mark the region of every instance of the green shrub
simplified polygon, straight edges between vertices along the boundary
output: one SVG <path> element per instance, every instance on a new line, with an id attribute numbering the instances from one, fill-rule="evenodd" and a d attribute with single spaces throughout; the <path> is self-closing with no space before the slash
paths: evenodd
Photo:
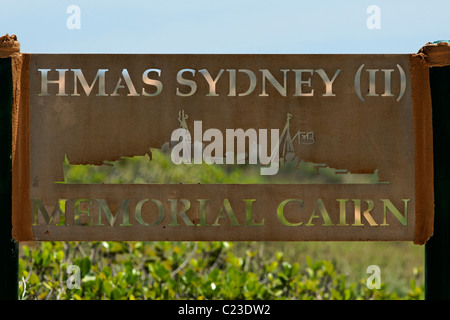
<path id="1" fill-rule="evenodd" d="M 362 299 L 424 299 L 424 286 L 417 286 L 415 278 L 411 280 L 409 292 L 403 297 L 394 292 L 389 292 L 383 283 L 379 289 L 368 290 L 364 280 L 350 284 L 346 275 L 339 274 L 335 264 L 325 260 L 313 261 L 308 257 L 303 265 L 287 261 L 281 252 L 276 252 L 271 259 L 264 259 L 259 251 L 251 247 L 244 253 L 239 256 L 232 251 L 233 243 L 228 242 L 40 242 L 35 248 L 22 244 L 19 263 L 20 295 L 22 299 L 192 299 L 332 299 L 339 300 Z M 67 269 L 71 264 L 79 267 L 81 283 L 80 288 L 69 289 L 68 284 L 73 273 L 68 274 Z"/>

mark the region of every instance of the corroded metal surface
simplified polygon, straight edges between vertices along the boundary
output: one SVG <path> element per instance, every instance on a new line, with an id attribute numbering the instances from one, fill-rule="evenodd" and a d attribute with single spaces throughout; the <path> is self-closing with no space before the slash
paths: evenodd
<path id="1" fill-rule="evenodd" d="M 47 240 L 413 240 L 421 244 L 429 237 L 430 229 L 417 232 L 417 217 L 429 216 L 429 199 L 424 203 L 417 187 L 432 169 L 426 160 L 432 152 L 432 142 L 427 132 L 429 110 L 425 108 L 419 117 L 414 105 L 412 88 L 415 58 L 411 55 L 94 55 L 55 55 L 31 54 L 29 74 L 30 137 L 30 219 L 33 224 L 33 239 Z M 297 163 L 315 164 L 318 171 L 331 167 L 336 175 L 375 175 L 377 180 L 364 183 L 308 184 L 298 182 L 255 185 L 230 184 L 63 184 L 64 178 L 63 164 L 66 158 L 73 164 L 101 165 L 108 161 L 117 161 L 124 156 L 142 156 L 170 141 L 173 129 L 185 127 L 193 133 L 194 121 L 202 121 L 202 130 L 215 129 L 225 133 L 229 129 L 280 130 L 280 157 L 286 162 L 289 151 Z"/>

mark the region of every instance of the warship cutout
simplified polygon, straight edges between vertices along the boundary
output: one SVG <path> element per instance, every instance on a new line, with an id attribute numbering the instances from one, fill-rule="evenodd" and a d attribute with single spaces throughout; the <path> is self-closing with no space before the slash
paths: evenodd
<path id="1" fill-rule="evenodd" d="M 244 173 L 248 172 L 255 174 L 254 165 L 260 165 L 259 174 L 265 176 L 261 183 L 323 184 L 369 184 L 390 183 L 380 181 L 378 169 L 369 174 L 352 173 L 345 169 L 330 168 L 326 163 L 316 163 L 304 161 L 298 154 L 299 148 L 313 146 L 315 142 L 314 131 L 306 131 L 298 130 L 291 136 L 291 121 L 294 115 L 286 113 L 286 122 L 280 134 L 278 129 L 270 129 L 270 133 L 265 129 L 227 129 L 224 135 L 219 129 L 209 128 L 203 132 L 203 121 L 193 121 L 194 130 L 190 131 L 187 121 L 189 117 L 184 110 L 180 110 L 177 119 L 179 123 L 179 127 L 173 131 L 170 140 L 162 145 L 160 149 L 151 148 L 149 153 L 144 156 L 124 157 L 116 161 L 106 161 L 101 165 L 86 165 L 70 164 L 67 154 L 64 163 L 64 182 L 55 183 L 94 183 L 92 182 L 72 181 L 70 171 L 81 166 L 85 168 L 86 176 L 97 173 L 102 172 L 107 180 L 98 183 L 121 183 L 142 184 L 165 183 L 197 183 L 193 181 L 154 181 L 150 178 L 146 180 L 139 176 L 116 178 L 121 176 L 120 170 L 129 163 L 148 166 L 150 171 L 171 170 L 180 167 L 187 172 L 197 165 L 206 166 L 217 166 L 234 167 L 241 164 L 245 167 Z M 164 168 L 154 164 L 155 157 L 159 161 L 164 158 Z M 247 183 L 244 181 L 230 181 L 226 183 Z M 107 179 L 114 175 L 114 180 Z"/>

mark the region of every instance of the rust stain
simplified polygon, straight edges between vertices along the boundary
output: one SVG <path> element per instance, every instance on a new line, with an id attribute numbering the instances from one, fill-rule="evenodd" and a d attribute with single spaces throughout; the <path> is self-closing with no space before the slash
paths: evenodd
<path id="1" fill-rule="evenodd" d="M 428 67 L 440 67 L 450 65 L 450 44 L 446 42 L 442 42 L 434 44 L 429 43 L 422 47 L 416 55 L 425 62 Z"/>
<path id="2" fill-rule="evenodd" d="M 415 186 L 415 193 L 420 196 L 416 198 L 416 209 L 415 244 L 424 244 L 430 238 L 433 233 L 434 211 L 434 203 L 433 164 L 432 149 L 433 151 L 431 114 L 431 102 L 428 69 L 422 58 L 413 55 L 410 59 L 411 74 L 411 78 L 413 89 L 413 102 L 415 135 L 415 175 L 416 179 Z"/>
<path id="3" fill-rule="evenodd" d="M 30 152 L 29 143 L 29 71 L 30 54 L 22 54 L 20 66 L 17 70 L 20 87 L 15 91 L 14 98 L 14 108 L 13 117 L 16 124 L 14 131 L 15 132 L 13 143 L 15 152 L 12 161 L 12 176 L 13 180 L 12 189 L 12 217 L 13 227 L 12 232 L 13 236 L 17 241 L 32 240 L 33 236 L 30 214 L 31 210 L 30 203 L 30 175 L 29 156 Z"/>
<path id="4" fill-rule="evenodd" d="M 416 178 L 415 189 L 416 195 L 422 195 L 416 198 L 416 223 L 414 243 L 421 245 L 426 243 L 433 234 L 434 216 L 434 186 L 433 177 L 434 173 L 433 162 L 433 143 L 432 120 L 432 109 L 429 76 L 429 67 L 438 67 L 450 65 L 450 46 L 445 41 L 437 44 L 433 44 L 429 43 L 422 47 L 417 54 L 411 55 L 410 60 L 410 68 L 413 98 L 414 121 L 415 133 L 415 174 Z"/>

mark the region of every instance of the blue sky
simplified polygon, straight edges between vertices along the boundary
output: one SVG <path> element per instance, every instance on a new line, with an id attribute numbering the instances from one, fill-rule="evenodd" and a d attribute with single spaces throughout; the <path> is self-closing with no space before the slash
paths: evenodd
<path id="1" fill-rule="evenodd" d="M 34 53 L 300 53 L 414 53 L 429 41 L 450 39 L 450 0 L 404 1 L 304 1 L 282 0 L 273 1 L 257 0 L 238 0 L 218 1 L 210 0 L 172 1 L 131 1 L 77 1 L 45 0 L 37 1 L 13 0 L 0 0 L 0 34 L 16 34 L 21 42 L 21 51 Z M 66 11 L 71 4 L 80 7 L 80 29 L 68 29 L 66 22 L 70 15 Z M 371 14 L 366 11 L 371 4 L 380 7 L 380 29 L 369 29 L 365 23 Z"/>

